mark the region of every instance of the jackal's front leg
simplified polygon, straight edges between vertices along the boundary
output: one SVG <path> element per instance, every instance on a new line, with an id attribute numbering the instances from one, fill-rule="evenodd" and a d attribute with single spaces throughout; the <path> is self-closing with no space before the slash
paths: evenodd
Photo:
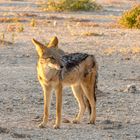
<path id="1" fill-rule="evenodd" d="M 48 121 L 49 113 L 50 97 L 51 97 L 51 87 L 49 86 L 42 85 L 42 86 L 44 93 L 44 113 L 43 120 L 39 125 L 40 129 L 41 128 L 45 127 Z"/>
<path id="2" fill-rule="evenodd" d="M 62 113 L 62 84 L 61 84 L 57 85 L 57 86 L 55 90 L 56 90 L 56 121 L 54 127 L 56 129 L 60 128 Z"/>

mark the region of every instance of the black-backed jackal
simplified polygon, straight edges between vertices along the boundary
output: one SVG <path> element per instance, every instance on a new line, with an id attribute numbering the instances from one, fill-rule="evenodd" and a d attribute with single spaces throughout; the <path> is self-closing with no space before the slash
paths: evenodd
<path id="1" fill-rule="evenodd" d="M 50 102 L 51 92 L 53 88 L 55 89 L 56 97 L 56 121 L 54 127 L 55 128 L 59 128 L 61 123 L 62 105 L 62 92 L 63 86 L 68 85 L 66 86 L 71 86 L 74 95 L 78 102 L 79 106 L 79 112 L 76 117 L 73 121 L 73 123 L 80 123 L 81 120 L 84 114 L 87 105 L 90 112 L 90 119 L 89 123 L 93 124 L 95 123 L 96 115 L 96 96 L 95 91 L 96 87 L 97 69 L 97 64 L 95 59 L 93 55 L 91 55 L 84 53 L 77 53 L 65 54 L 62 50 L 57 47 L 58 45 L 58 41 L 57 37 L 54 37 L 50 42 L 48 46 L 46 46 L 39 42 L 34 39 L 32 39 L 32 41 L 36 48 L 39 57 L 38 58 L 37 69 L 38 79 L 43 89 L 44 93 L 44 113 L 43 120 L 39 126 L 40 127 L 45 127 L 48 121 L 49 113 L 49 108 Z M 88 105 L 86 101 L 85 103 L 85 98 L 87 102 L 88 100 Z"/>

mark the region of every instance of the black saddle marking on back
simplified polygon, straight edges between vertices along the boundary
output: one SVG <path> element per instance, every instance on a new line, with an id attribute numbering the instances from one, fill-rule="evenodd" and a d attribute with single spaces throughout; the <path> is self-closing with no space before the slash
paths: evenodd
<path id="1" fill-rule="evenodd" d="M 61 59 L 63 67 L 64 67 L 68 70 L 70 70 L 74 68 L 74 67 L 78 65 L 88 57 L 89 55 L 85 53 L 70 53 L 72 54 L 68 54 L 61 57 Z"/>

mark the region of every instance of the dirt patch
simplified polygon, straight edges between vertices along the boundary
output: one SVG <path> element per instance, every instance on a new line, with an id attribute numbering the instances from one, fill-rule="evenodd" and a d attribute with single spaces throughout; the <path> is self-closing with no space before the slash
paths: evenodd
<path id="1" fill-rule="evenodd" d="M 6 28 L 12 24 L 8 22 L 0 22 L 0 33 L 4 34 L 0 42 L 0 106 L 0 137 L 2 140 L 13 139 L 27 139 L 40 140 L 45 139 L 54 140 L 87 139 L 91 140 L 95 139 L 104 140 L 109 139 L 118 140 L 131 139 L 136 140 L 140 138 L 140 117 L 140 77 L 139 71 L 140 69 L 140 58 L 139 54 L 140 38 L 139 30 L 131 29 L 125 29 L 115 26 L 122 12 L 132 6 L 136 1 L 120 1 L 108 3 L 104 1 L 100 1 L 104 8 L 101 12 L 81 12 L 59 13 L 48 13 L 40 11 L 36 4 L 37 0 L 11 1 L 6 2 L 3 0 L 0 3 L 0 17 L 9 18 L 18 14 L 30 22 L 22 22 L 24 28 L 23 32 L 9 31 Z M 47 43 L 54 34 L 59 38 L 59 47 L 68 52 L 81 52 L 94 54 L 97 60 L 99 67 L 97 102 L 97 119 L 95 125 L 88 125 L 89 117 L 87 111 L 84 115 L 84 118 L 80 124 L 74 124 L 70 123 L 77 113 L 78 111 L 78 105 L 70 89 L 71 88 L 64 88 L 63 95 L 63 121 L 60 130 L 54 130 L 53 125 L 55 118 L 55 94 L 52 94 L 52 98 L 49 122 L 47 127 L 43 129 L 38 128 L 38 124 L 41 122 L 43 113 L 43 96 L 41 87 L 37 79 L 36 68 L 37 55 L 34 47 L 31 41 L 32 38 L 35 38 L 43 43 Z M 137 92 L 133 93 L 126 89 L 130 85 L 135 85 Z M 3 39 L 5 43 L 6 47 L 2 47 Z M 81 33 L 89 33 L 89 35 L 81 35 Z M 30 23 L 33 18 L 34 20 L 31 26 Z M 12 38 L 14 32 L 14 40 Z"/>

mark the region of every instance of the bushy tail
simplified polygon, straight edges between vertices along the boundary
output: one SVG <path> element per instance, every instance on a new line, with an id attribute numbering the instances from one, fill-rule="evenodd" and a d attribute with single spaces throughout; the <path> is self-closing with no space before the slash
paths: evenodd
<path id="1" fill-rule="evenodd" d="M 92 74 L 90 75 L 95 77 L 91 79 L 96 81 L 92 81 L 91 83 L 93 83 L 93 89 L 92 90 L 94 95 L 93 95 L 95 103 L 96 101 L 96 93 L 97 89 L 98 75 L 98 67 L 95 59 L 93 56 L 93 71 L 89 74 Z M 89 102 L 87 98 L 85 98 L 85 102 L 86 106 L 88 109 L 89 114 L 91 114 L 91 107 Z M 95 78 L 95 79 L 94 80 L 94 78 Z"/>

